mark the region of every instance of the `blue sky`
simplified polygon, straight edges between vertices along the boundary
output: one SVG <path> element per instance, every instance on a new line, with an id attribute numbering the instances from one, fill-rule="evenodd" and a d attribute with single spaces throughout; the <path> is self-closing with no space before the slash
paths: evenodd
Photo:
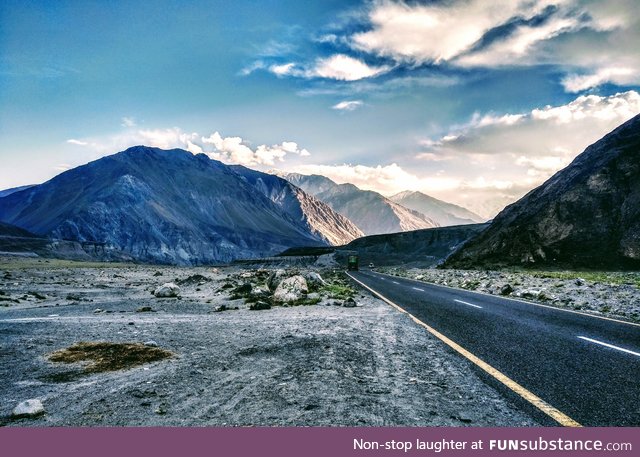
<path id="1" fill-rule="evenodd" d="M 49 2 L 4 0 L 0 6 L 0 188 L 42 182 L 66 169 L 137 144 L 185 148 L 230 163 L 240 163 L 262 170 L 277 169 L 321 174 L 389 195 L 405 189 L 419 190 L 469 207 L 488 217 L 546 179 L 601 136 L 640 111 L 640 18 L 634 1 L 557 0 L 339 1 L 203 1 Z"/>

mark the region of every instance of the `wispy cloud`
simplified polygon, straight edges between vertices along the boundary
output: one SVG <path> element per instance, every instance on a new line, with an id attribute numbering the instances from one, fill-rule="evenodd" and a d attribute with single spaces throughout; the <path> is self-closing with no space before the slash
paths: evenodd
<path id="1" fill-rule="evenodd" d="M 78 145 L 81 146 L 85 146 L 89 144 L 88 142 L 83 141 L 75 139 L 68 139 L 66 142 L 70 144 Z"/>
<path id="2" fill-rule="evenodd" d="M 134 118 L 132 117 L 122 117 L 121 122 L 121 126 L 129 128 L 131 127 L 135 127 L 137 124 Z"/>
<path id="3" fill-rule="evenodd" d="M 386 65 L 378 66 L 369 65 L 363 61 L 344 54 L 335 54 L 325 58 L 318 58 L 310 65 L 300 65 L 293 62 L 289 62 L 280 64 L 273 64 L 268 67 L 268 71 L 279 77 L 289 76 L 308 79 L 317 78 L 341 81 L 355 81 L 374 77 L 390 71 L 391 67 Z"/>
<path id="4" fill-rule="evenodd" d="M 346 100 L 338 103 L 332 106 L 332 109 L 336 110 L 347 111 L 353 111 L 359 108 L 359 107 L 363 106 L 363 102 L 360 100 Z"/>

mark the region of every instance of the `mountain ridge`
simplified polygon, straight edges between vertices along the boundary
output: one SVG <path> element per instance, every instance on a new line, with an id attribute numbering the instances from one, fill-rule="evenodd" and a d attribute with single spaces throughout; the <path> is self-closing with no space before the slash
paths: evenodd
<path id="1" fill-rule="evenodd" d="M 437 227 L 437 223 L 419 212 L 405 207 L 394 202 L 374 191 L 360 189 L 351 183 L 338 184 L 326 177 L 319 175 L 304 175 L 296 173 L 287 173 L 279 172 L 279 174 L 293 184 L 327 204 L 334 210 L 344 216 L 356 225 L 365 235 L 383 234 Z"/>
<path id="2" fill-rule="evenodd" d="M 596 268 L 640 268 L 640 115 L 637 115 L 588 147 L 565 168 L 498 214 L 489 228 L 466 243 L 445 262 L 445 267 L 469 268 L 506 265 L 549 265 Z"/>
<path id="3" fill-rule="evenodd" d="M 312 233 L 308 224 L 288 213 L 249 183 L 232 168 L 201 154 L 195 155 L 180 149 L 165 150 L 143 146 L 135 146 L 119 153 L 110 155 L 60 174 L 45 183 L 15 192 L 0 199 L 0 220 L 50 238 L 104 242 L 130 254 L 137 260 L 162 263 L 195 264 L 230 261 L 235 259 L 273 254 L 296 245 L 327 245 L 327 239 L 316 231 Z"/>

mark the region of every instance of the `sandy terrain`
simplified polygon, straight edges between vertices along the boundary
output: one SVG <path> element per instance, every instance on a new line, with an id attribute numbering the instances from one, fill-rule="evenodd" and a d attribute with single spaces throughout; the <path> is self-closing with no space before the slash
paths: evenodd
<path id="1" fill-rule="evenodd" d="M 0 422 L 5 425 L 197 425 L 400 425 L 523 426 L 537 424 L 480 379 L 473 368 L 405 316 L 360 290 L 355 296 L 358 307 L 333 306 L 333 300 L 322 297 L 318 305 L 273 308 L 259 311 L 249 310 L 243 299 L 230 300 L 230 289 L 219 290 L 225 283 L 259 282 L 255 272 L 234 269 L 184 268 L 97 264 L 77 264 L 63 261 L 2 257 L 0 263 L 0 346 Z M 173 352 L 174 357 L 120 371 L 90 372 L 78 364 L 52 363 L 48 358 L 51 353 L 79 342 L 113 342 L 144 343 Z M 25 399 L 40 399 L 47 413 L 34 418 L 12 418 L 12 408 Z M 197 274 L 204 276 L 181 284 L 180 298 L 155 298 L 150 292 L 165 282 L 183 280 Z M 213 312 L 222 304 L 235 309 Z M 152 312 L 135 312 L 149 306 Z M 319 271 L 327 278 L 332 275 L 326 270 Z"/>

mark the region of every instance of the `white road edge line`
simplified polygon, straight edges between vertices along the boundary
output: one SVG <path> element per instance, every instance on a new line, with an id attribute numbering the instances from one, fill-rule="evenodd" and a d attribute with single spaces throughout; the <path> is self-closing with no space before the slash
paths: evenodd
<path id="1" fill-rule="evenodd" d="M 607 347 L 613 349 L 640 357 L 640 353 L 636 352 L 623 348 L 607 343 L 586 337 L 582 336 L 578 336 L 578 338 L 589 342 Z"/>
<path id="2" fill-rule="evenodd" d="M 460 303 L 466 305 L 477 308 L 482 309 L 482 306 L 477 305 L 467 302 L 460 300 L 454 299 L 454 302 Z"/>
<path id="3" fill-rule="evenodd" d="M 412 289 L 423 292 L 426 290 L 416 287 L 412 287 Z"/>
<path id="4" fill-rule="evenodd" d="M 596 315 L 569 309 L 561 308 L 554 306 L 537 303 L 521 299 L 511 298 L 513 297 L 502 296 L 498 297 L 494 295 L 479 291 L 462 289 L 440 284 L 426 282 L 409 278 L 390 275 L 387 274 L 387 276 L 397 277 L 411 282 L 415 282 L 437 287 L 445 288 L 457 291 L 462 291 L 484 296 L 493 297 L 516 302 L 550 309 L 565 312 L 582 315 L 588 317 L 620 323 L 633 326 L 640 327 L 640 323 L 625 321 L 619 319 Z"/>

